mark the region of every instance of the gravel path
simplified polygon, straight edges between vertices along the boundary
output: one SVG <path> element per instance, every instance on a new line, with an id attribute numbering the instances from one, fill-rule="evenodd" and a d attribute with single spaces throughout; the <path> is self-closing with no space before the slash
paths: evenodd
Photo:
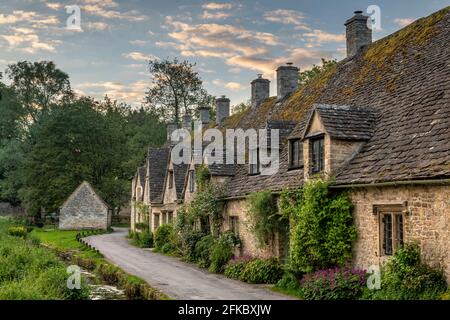
<path id="1" fill-rule="evenodd" d="M 241 300 L 267 300 L 292 299 L 287 296 L 273 292 L 263 286 L 252 285 L 229 279 L 221 275 L 212 274 L 193 265 L 182 262 L 175 258 L 152 252 L 147 249 L 141 249 L 130 245 L 126 238 L 128 228 L 115 228 L 114 233 L 87 237 L 87 241 L 101 252 L 107 259 L 129 273 L 137 276 L 145 280 L 153 287 L 158 289 L 172 298 L 176 299 L 197 300 L 195 299 L 222 300 L 232 299 Z"/>

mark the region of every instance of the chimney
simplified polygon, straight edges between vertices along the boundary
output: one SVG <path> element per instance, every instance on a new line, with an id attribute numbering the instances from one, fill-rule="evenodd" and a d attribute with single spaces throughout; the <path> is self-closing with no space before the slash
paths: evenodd
<path id="1" fill-rule="evenodd" d="M 252 109 L 254 109 L 258 107 L 265 99 L 269 98 L 270 88 L 270 81 L 266 79 L 262 78 L 262 74 L 258 74 L 258 78 L 252 81 L 251 84 L 251 105 Z"/>
<path id="2" fill-rule="evenodd" d="M 209 124 L 210 120 L 210 111 L 209 107 L 200 107 L 198 108 L 200 119 L 200 120 L 204 125 Z"/>
<path id="3" fill-rule="evenodd" d="M 299 75 L 299 69 L 293 65 L 293 63 L 289 62 L 285 65 L 281 66 L 277 69 L 277 99 L 279 100 L 283 99 L 286 95 L 290 94 L 295 91 L 298 87 Z"/>
<path id="4" fill-rule="evenodd" d="M 360 49 L 365 46 L 372 42 L 372 32 L 368 25 L 368 21 L 369 17 L 363 15 L 363 11 L 355 11 L 354 13 L 355 15 L 350 19 L 345 22 L 346 30 L 347 56 L 347 57 L 351 57 L 357 54 Z"/>
<path id="5" fill-rule="evenodd" d="M 182 128 L 188 130 L 190 133 L 192 130 L 192 116 L 188 114 L 184 114 L 182 118 Z"/>
<path id="6" fill-rule="evenodd" d="M 216 99 L 216 120 L 217 124 L 218 124 L 222 123 L 223 119 L 230 116 L 230 99 L 226 98 L 227 97 L 223 94 L 220 98 Z"/>
<path id="7" fill-rule="evenodd" d="M 171 140 L 171 135 L 178 127 L 176 122 L 168 122 L 167 125 L 167 141 L 170 142 Z"/>

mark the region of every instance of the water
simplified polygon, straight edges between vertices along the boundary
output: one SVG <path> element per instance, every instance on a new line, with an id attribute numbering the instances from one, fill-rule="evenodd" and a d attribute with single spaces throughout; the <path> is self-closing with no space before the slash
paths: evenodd
<path id="1" fill-rule="evenodd" d="M 81 274 L 88 284 L 90 291 L 90 300 L 126 300 L 126 297 L 124 291 L 114 286 L 112 286 L 101 283 L 100 279 L 94 274 L 87 271 L 83 269 Z"/>

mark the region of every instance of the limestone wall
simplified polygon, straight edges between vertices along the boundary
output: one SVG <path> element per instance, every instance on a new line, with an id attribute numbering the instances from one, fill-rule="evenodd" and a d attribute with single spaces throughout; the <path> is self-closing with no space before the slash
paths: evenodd
<path id="1" fill-rule="evenodd" d="M 379 218 L 374 212 L 373 205 L 394 204 L 407 202 L 407 209 L 409 213 L 404 216 L 405 231 L 404 236 L 405 242 L 416 241 L 421 245 L 423 260 L 435 266 L 440 265 L 445 269 L 448 280 L 450 281 L 450 256 L 449 252 L 450 244 L 450 186 L 396 186 L 398 187 L 370 188 L 354 189 L 351 194 L 352 199 L 355 205 L 355 223 L 358 229 L 358 238 L 354 246 L 354 265 L 363 268 L 367 268 L 371 265 L 381 265 L 386 258 L 381 253 Z"/>
<path id="2" fill-rule="evenodd" d="M 106 229 L 110 226 L 111 218 L 108 212 L 108 208 L 106 206 L 89 186 L 82 184 L 69 198 L 60 210 L 59 224 L 59 228 L 63 230 L 101 229 Z"/>

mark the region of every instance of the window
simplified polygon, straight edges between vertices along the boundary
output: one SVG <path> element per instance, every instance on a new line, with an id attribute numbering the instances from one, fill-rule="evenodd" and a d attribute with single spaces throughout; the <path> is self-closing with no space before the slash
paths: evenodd
<path id="1" fill-rule="evenodd" d="M 402 246 L 404 242 L 404 218 L 402 213 L 398 212 L 387 212 L 380 214 L 380 225 L 382 252 L 385 255 L 392 255 L 396 249 Z"/>
<path id="2" fill-rule="evenodd" d="M 153 228 L 155 231 L 159 226 L 160 222 L 159 221 L 159 213 L 155 213 L 154 215 L 154 219 Z"/>
<path id="3" fill-rule="evenodd" d="M 190 170 L 189 173 L 189 192 L 193 193 L 195 190 L 195 172 L 194 170 Z"/>
<path id="4" fill-rule="evenodd" d="M 249 172 L 251 175 L 255 175 L 260 173 L 260 164 L 259 153 L 259 149 L 255 149 L 250 151 L 250 157 Z"/>
<path id="5" fill-rule="evenodd" d="M 162 224 L 166 224 L 167 222 L 167 214 L 166 212 L 162 212 L 162 222 L 161 220 Z"/>
<path id="6" fill-rule="evenodd" d="M 239 218 L 236 216 L 231 216 L 229 217 L 229 221 L 230 231 L 232 231 L 235 235 L 239 235 Z"/>
<path id="7" fill-rule="evenodd" d="M 302 144 L 300 139 L 296 139 L 294 140 L 290 140 L 289 149 L 289 167 L 292 169 L 300 168 L 301 167 L 302 159 L 302 154 L 301 147 L 302 149 Z"/>
<path id="8" fill-rule="evenodd" d="M 173 222 L 173 212 L 168 212 L 167 219 L 167 223 L 170 224 Z"/>
<path id="9" fill-rule="evenodd" d="M 173 172 L 171 169 L 169 172 L 169 178 L 168 176 L 169 182 L 169 189 L 172 189 L 173 187 Z"/>
<path id="10" fill-rule="evenodd" d="M 310 140 L 311 158 L 311 173 L 314 174 L 322 172 L 324 169 L 324 139 L 325 138 L 322 137 L 313 139 Z"/>

